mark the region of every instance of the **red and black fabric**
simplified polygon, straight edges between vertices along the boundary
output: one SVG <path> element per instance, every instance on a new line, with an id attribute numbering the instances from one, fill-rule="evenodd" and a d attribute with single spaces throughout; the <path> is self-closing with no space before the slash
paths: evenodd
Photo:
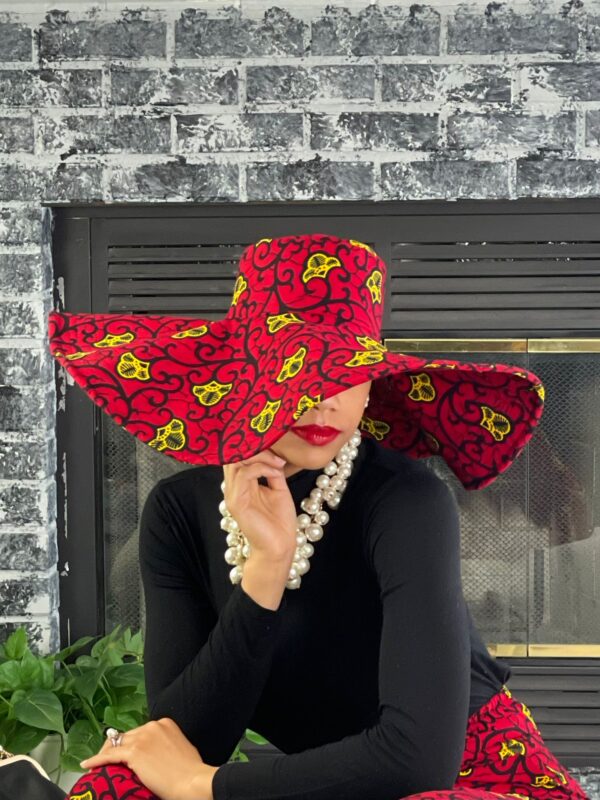
<path id="1" fill-rule="evenodd" d="M 459 774 L 452 789 L 426 791 L 408 796 L 413 800 L 493 800 L 497 798 L 524 800 L 589 800 L 580 785 L 548 749 L 527 706 L 515 699 L 507 688 L 504 688 L 468 720 L 464 752 Z M 120 765 L 97 768 L 84 776 L 72 788 L 69 800 L 161 800 L 146 789 L 132 771 Z"/>
<path id="2" fill-rule="evenodd" d="M 467 489 L 482 489 L 508 468 L 526 444 L 543 412 L 544 388 L 535 374 L 521 367 L 426 358 L 389 351 L 380 341 L 386 287 L 386 265 L 373 249 L 363 243 L 326 234 L 314 234 L 261 239 L 243 250 L 229 311 L 223 319 L 133 314 L 87 314 L 50 312 L 49 331 L 51 353 L 98 406 L 135 437 L 168 456 L 192 464 L 226 464 L 245 459 L 272 446 L 310 408 L 327 398 L 371 379 L 370 401 L 359 424 L 362 434 L 416 458 L 440 454 Z"/>

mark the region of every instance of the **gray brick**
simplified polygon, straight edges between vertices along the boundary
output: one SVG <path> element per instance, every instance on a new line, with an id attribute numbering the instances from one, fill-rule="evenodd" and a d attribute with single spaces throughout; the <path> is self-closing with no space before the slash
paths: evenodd
<path id="1" fill-rule="evenodd" d="M 311 54 L 328 56 L 335 55 L 375 56 L 396 55 L 439 55 L 440 14 L 430 6 L 415 4 L 406 9 L 398 6 L 379 8 L 373 3 L 354 16 L 345 8 L 328 5 L 320 18 L 313 20 Z"/>
<path id="2" fill-rule="evenodd" d="M 600 192 L 600 162 L 596 160 L 586 160 L 551 158 L 541 158 L 537 159 L 517 159 L 517 196 L 541 197 L 579 197 L 598 196 Z"/>
<path id="3" fill-rule="evenodd" d="M 52 275 L 50 260 L 41 258 L 41 254 L 0 254 L 0 292 L 19 293 L 39 292 L 51 288 Z M 0 354 L 0 364 L 2 363 Z"/>
<path id="4" fill-rule="evenodd" d="M 16 483 L 0 488 L 0 524 L 7 526 L 18 526 L 30 524 L 35 525 L 46 525 L 48 514 L 48 501 L 39 488 Z"/>
<path id="5" fill-rule="evenodd" d="M 24 387 L 0 386 L 0 430 L 4 432 L 11 432 L 46 431 L 51 429 L 54 424 L 54 414 L 53 391 L 45 387 Z"/>
<path id="6" fill-rule="evenodd" d="M 85 107 L 101 105 L 101 70 L 82 69 L 80 70 L 0 70 L 0 106 L 21 107 L 55 106 L 78 107 Z"/>
<path id="7" fill-rule="evenodd" d="M 18 442 L 0 439 L 0 480 L 22 480 L 45 479 L 56 471 L 56 447 L 54 435 L 49 440 L 28 439 L 18 440 Z M 34 431 L 34 435 L 39 432 Z"/>
<path id="8" fill-rule="evenodd" d="M 514 146 L 528 146 L 533 152 L 540 150 L 574 151 L 576 117 L 574 111 L 558 113 L 550 116 L 518 112 L 504 112 L 488 111 L 483 113 L 460 112 L 451 115 L 447 120 L 448 140 L 448 147 L 460 149 L 469 148 L 485 148 L 489 151 Z"/>
<path id="9" fill-rule="evenodd" d="M 32 61 L 32 31 L 29 26 L 21 23 L 11 22 L 0 23 L 0 53 L 2 61 Z"/>
<path id="10" fill-rule="evenodd" d="M 33 152 L 34 143 L 32 119 L 27 117 L 0 117 L 0 153 Z"/>
<path id="11" fill-rule="evenodd" d="M 0 642 L 4 642 L 13 631 L 21 627 L 26 628 L 29 643 L 33 652 L 40 655 L 44 655 L 58 650 L 60 646 L 58 612 L 54 611 L 51 615 L 46 615 L 39 617 L 32 615 L 18 622 L 14 621 L 0 623 Z"/>
<path id="12" fill-rule="evenodd" d="M 382 195 L 384 199 L 450 199 L 459 197 L 498 198 L 508 196 L 508 165 L 503 163 L 437 159 L 429 161 L 406 163 L 382 163 Z"/>
<path id="13" fill-rule="evenodd" d="M 103 169 L 101 165 L 78 163 L 63 163 L 44 171 L 43 182 L 43 200 L 49 202 L 76 201 L 80 202 L 98 200 L 103 200 L 102 179 Z"/>
<path id="14" fill-rule="evenodd" d="M 18 200 L 22 201 L 41 200 L 48 202 L 73 200 L 82 201 L 102 199 L 102 166 L 94 164 L 62 162 L 56 165 L 43 168 L 20 164 L 11 164 L 0 167 L 0 200 Z"/>
<path id="15" fill-rule="evenodd" d="M 310 68 L 291 66 L 247 66 L 247 100 L 257 102 L 278 102 L 340 99 L 369 100 L 374 99 L 375 67 L 371 65 L 357 65 L 342 64 L 327 66 L 317 66 Z"/>
<path id="16" fill-rule="evenodd" d="M 236 103 L 238 99 L 238 77 L 236 69 L 219 67 L 173 68 L 168 71 L 153 69 L 135 69 L 123 67 L 113 67 L 111 71 L 111 100 L 113 105 L 124 105 L 133 106 L 150 104 L 161 105 L 200 103 L 217 103 L 226 105 Z"/>
<path id="17" fill-rule="evenodd" d="M 55 534 L 50 536 L 46 533 L 0 533 L 0 563 L 5 570 L 25 570 L 29 571 L 42 570 L 48 570 L 56 564 L 58 557 Z"/>
<path id="18" fill-rule="evenodd" d="M 149 164 L 136 168 L 115 168 L 111 176 L 111 192 L 113 200 L 134 200 L 139 202 L 140 196 L 147 200 L 172 200 L 213 202 L 239 200 L 238 177 L 238 166 L 234 164 L 188 164 L 183 160 L 164 164 Z"/>
<path id="19" fill-rule="evenodd" d="M 41 135 L 44 149 L 49 152 L 58 152 L 71 155 L 77 153 L 116 153 L 125 152 L 148 153 L 162 153 L 170 151 L 170 117 L 138 116 L 113 117 L 68 116 L 57 119 L 51 118 L 43 120 L 41 124 Z"/>
<path id="20" fill-rule="evenodd" d="M 10 579 L 0 580 L 0 604 L 4 615 L 8 616 L 30 614 L 46 614 L 58 608 L 58 576 L 56 571 L 51 571 L 46 574 L 32 574 Z"/>
<path id="21" fill-rule="evenodd" d="M 188 58 L 199 56 L 216 56 L 223 57 L 279 55 L 292 56 L 304 56 L 303 32 L 307 29 L 306 23 L 293 17 L 288 11 L 280 7 L 273 6 L 266 11 L 262 20 L 257 20 L 243 17 L 239 9 L 230 6 L 224 9 L 225 16 L 217 18 L 208 18 L 206 11 L 194 9 L 185 9 L 175 26 L 175 52 L 177 57 Z"/>
<path id="22" fill-rule="evenodd" d="M 595 101 L 600 100 L 600 64 L 579 64 L 531 65 L 521 68 L 521 89 L 520 102 L 557 102 L 564 99 L 582 101 Z"/>
<path id="23" fill-rule="evenodd" d="M 101 105 L 101 71 L 89 69 L 71 70 L 61 70 L 49 69 L 39 71 L 39 104 L 45 106 L 88 107 Z"/>
<path id="24" fill-rule="evenodd" d="M 47 14 L 46 21 L 39 26 L 39 48 L 41 58 L 47 61 L 65 59 L 83 59 L 107 57 L 123 58 L 162 57 L 166 56 L 166 23 L 156 20 L 143 19 L 143 12 L 125 10 L 120 20 L 113 22 L 106 22 L 98 19 L 78 21 L 72 21 L 68 12 L 60 11 L 52 11 Z"/>
<path id="25" fill-rule="evenodd" d="M 13 208 L 0 207 L 0 240 L 5 245 L 39 243 L 44 239 L 43 217 L 39 207 Z"/>
<path id="26" fill-rule="evenodd" d="M 367 162 L 337 162 L 324 160 L 318 155 L 308 162 L 302 160 L 287 164 L 271 163 L 259 163 L 249 164 L 247 168 L 247 190 L 248 200 L 289 200 L 312 199 L 374 199 L 373 163 Z"/>
<path id="27" fill-rule="evenodd" d="M 23 348 L 0 348 L 0 384 L 9 385 L 36 385 L 49 383 L 54 378 L 54 362 L 47 349 L 35 350 Z"/>
<path id="28" fill-rule="evenodd" d="M 25 164 L 15 163 L 0 166 L 0 201 L 5 200 L 17 200 L 21 201 L 34 200 L 40 198 L 43 192 L 43 181 L 42 174 L 39 169 Z"/>
<path id="29" fill-rule="evenodd" d="M 600 145 L 600 110 L 590 110 L 585 113 L 585 142 L 586 146 L 596 146 Z"/>
<path id="30" fill-rule="evenodd" d="M 382 68 L 382 101 L 436 101 L 510 103 L 511 97 L 511 87 L 510 68 L 506 66 L 466 65 L 398 64 L 383 64 Z"/>
<path id="31" fill-rule="evenodd" d="M 489 3 L 480 10 L 474 10 L 468 4 L 462 3 L 448 21 L 448 54 L 465 53 L 526 53 L 547 52 L 574 55 L 578 47 L 578 27 L 576 18 L 566 16 L 562 9 L 552 13 L 544 13 L 537 9 L 525 12 L 511 8 L 504 3 Z"/>
<path id="32" fill-rule="evenodd" d="M 591 800 L 600 800 L 600 767 L 570 767 L 569 771 L 574 778 L 579 782 L 586 793 Z"/>
<path id="33" fill-rule="evenodd" d="M 281 113 L 249 113 L 247 114 L 189 115 L 176 116 L 180 151 L 186 153 L 227 150 L 279 150 L 302 146 L 303 133 L 302 115 Z"/>
<path id="34" fill-rule="evenodd" d="M 311 147 L 315 149 L 396 149 L 400 148 L 419 149 L 432 149 L 437 146 L 438 136 L 438 114 L 387 112 L 344 112 L 336 115 L 318 114 L 310 114 L 311 126 Z"/>
<path id="35" fill-rule="evenodd" d="M 597 10 L 592 7 L 586 8 L 585 40 L 585 50 L 589 52 L 597 52 L 600 48 L 600 15 L 594 12 Z M 600 796 L 600 786 L 598 789 L 598 793 Z"/>
<path id="36" fill-rule="evenodd" d="M 42 325 L 43 308 L 39 301 L 2 301 L 0 305 L 0 330 L 5 337 L 38 337 L 43 334 Z"/>

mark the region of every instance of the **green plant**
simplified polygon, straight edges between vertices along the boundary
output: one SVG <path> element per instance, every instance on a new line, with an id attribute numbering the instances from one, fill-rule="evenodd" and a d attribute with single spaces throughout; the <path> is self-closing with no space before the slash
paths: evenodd
<path id="1" fill-rule="evenodd" d="M 45 656 L 35 655 L 29 647 L 25 628 L 16 629 L 0 647 L 0 744 L 11 753 L 28 753 L 49 734 L 55 733 L 61 736 L 61 768 L 81 773 L 80 761 L 98 752 L 104 741 L 104 730 L 109 726 L 125 731 L 143 724 L 148 720 L 143 661 L 143 639 L 141 631 L 133 634 L 129 628 L 123 631 L 119 625 L 110 633 L 94 642 L 89 655 L 75 655 L 97 637 L 83 637 L 69 647 Z M 258 744 L 268 744 L 267 740 L 248 728 L 244 734 L 248 740 Z M 248 761 L 247 755 L 240 749 L 241 739 L 229 761 Z"/>
<path id="2" fill-rule="evenodd" d="M 125 731 L 142 724 L 148 719 L 142 659 L 143 645 L 141 632 L 132 635 L 130 629 L 122 631 L 118 628 L 95 642 L 89 655 L 80 655 L 70 663 L 66 662 L 95 638 L 85 637 L 59 652 L 45 656 L 35 656 L 29 647 L 25 628 L 18 628 L 0 648 L 0 743 L 11 753 L 28 753 L 50 733 L 58 733 L 62 739 L 61 766 L 67 770 L 82 771 L 79 762 L 97 752 L 103 744 L 105 728 L 110 725 Z"/>

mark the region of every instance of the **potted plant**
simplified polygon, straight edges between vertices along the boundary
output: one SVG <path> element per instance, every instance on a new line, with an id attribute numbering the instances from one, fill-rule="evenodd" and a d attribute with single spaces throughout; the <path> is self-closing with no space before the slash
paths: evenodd
<path id="1" fill-rule="evenodd" d="M 94 643 L 89 654 L 77 654 L 91 643 L 95 637 L 85 637 L 58 652 L 43 656 L 35 655 L 29 646 L 25 628 L 18 628 L 0 647 L 0 744 L 11 753 L 29 753 L 40 762 L 55 783 L 68 792 L 82 770 L 80 761 L 98 752 L 104 741 L 104 731 L 109 726 L 125 731 L 143 724 L 148 720 L 143 663 L 143 640 L 141 630 L 132 635 L 130 628 L 123 630 L 120 626 Z M 247 729 L 245 736 L 248 741 L 261 745 L 270 743 L 257 733 Z M 248 756 L 241 750 L 242 738 L 229 761 L 248 761 Z"/>

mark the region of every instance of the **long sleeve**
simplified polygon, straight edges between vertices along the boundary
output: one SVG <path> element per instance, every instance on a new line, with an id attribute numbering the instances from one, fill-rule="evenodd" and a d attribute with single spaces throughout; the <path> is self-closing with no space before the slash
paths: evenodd
<path id="1" fill-rule="evenodd" d="M 386 481 L 370 502 L 365 517 L 367 554 L 378 582 L 383 613 L 378 666 L 379 715 L 375 723 L 356 734 L 301 752 L 221 765 L 213 777 L 212 789 L 215 800 L 364 800 L 391 800 L 424 790 L 451 787 L 457 775 L 463 751 L 468 713 L 470 678 L 470 650 L 468 624 L 461 583 L 458 510 L 452 494 L 441 480 L 425 468 L 409 479 L 399 474 Z M 294 702 L 293 686 L 290 687 L 290 703 Z"/>
<path id="2" fill-rule="evenodd" d="M 226 762 L 248 726 L 269 672 L 284 600 L 276 611 L 257 604 L 237 583 L 218 616 L 201 581 L 192 573 L 184 544 L 190 533 L 178 529 L 185 524 L 178 513 L 178 508 L 161 489 L 159 482 L 150 493 L 143 508 L 140 524 L 139 554 L 146 609 L 145 654 L 145 676 L 150 716 L 154 719 L 169 717 L 175 720 L 189 740 L 197 747 L 205 763 L 215 766 Z"/>

